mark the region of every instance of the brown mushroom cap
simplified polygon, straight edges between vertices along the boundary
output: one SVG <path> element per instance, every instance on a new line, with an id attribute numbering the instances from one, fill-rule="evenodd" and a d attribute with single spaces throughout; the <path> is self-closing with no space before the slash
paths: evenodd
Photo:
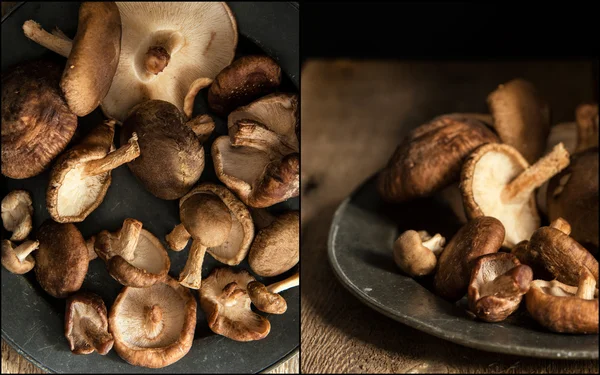
<path id="1" fill-rule="evenodd" d="M 142 229 L 142 223 L 134 219 L 126 219 L 121 229 L 114 234 L 104 230 L 98 234 L 94 245 L 96 253 L 107 265 L 108 270 L 112 277 L 125 286 L 140 287 L 148 287 L 162 280 L 167 274 L 170 267 L 170 260 L 166 250 L 158 239 L 146 230 Z"/>
<path id="2" fill-rule="evenodd" d="M 427 196 L 459 180 L 460 172 L 463 161 L 467 155 L 477 147 L 486 143 L 495 143 L 499 141 L 496 135 L 481 122 L 471 117 L 453 114 L 436 117 L 431 121 L 411 131 L 395 151 L 384 170 L 378 176 L 378 191 L 383 198 L 391 202 L 400 202 L 419 197 Z"/>
<path id="3" fill-rule="evenodd" d="M 113 336 L 108 331 L 107 309 L 102 298 L 95 294 L 88 292 L 78 292 L 67 299 L 65 318 L 65 336 L 69 342 L 70 346 L 71 352 L 75 354 L 90 354 L 96 351 L 101 355 L 105 355 L 112 349 L 114 341 Z"/>
<path id="4" fill-rule="evenodd" d="M 180 211 L 180 218 L 185 228 L 192 237 L 203 245 L 209 247 L 222 245 L 227 239 L 231 230 L 233 219 L 229 209 L 219 197 L 210 193 L 198 193 L 189 197 L 181 204 Z"/>
<path id="5" fill-rule="evenodd" d="M 62 152 L 72 138 L 77 127 L 77 116 L 73 114 L 62 97 L 58 86 L 62 69 L 60 65 L 49 61 L 33 61 L 16 67 L 8 72 L 2 74 L 2 149 L 1 154 L 2 174 L 10 178 L 21 179 L 32 177 L 37 175 L 46 169 L 57 155 Z"/>
<path id="6" fill-rule="evenodd" d="M 60 224 L 48 219 L 40 227 L 37 233 L 37 238 L 39 242 L 39 248 L 36 255 L 35 271 L 37 280 L 45 291 L 56 298 L 65 298 L 70 294 L 79 290 L 83 282 L 88 269 L 89 259 L 85 240 L 74 224 Z"/>
<path id="7" fill-rule="evenodd" d="M 439 233 L 432 237 L 425 231 L 419 231 L 409 230 L 402 233 L 394 243 L 393 248 L 395 262 L 402 271 L 412 277 L 418 277 L 430 274 L 434 271 L 437 264 L 437 258 L 443 249 L 446 240 Z"/>
<path id="8" fill-rule="evenodd" d="M 248 294 L 247 285 L 255 279 L 246 270 L 234 270 L 230 268 L 215 268 L 203 282 L 199 292 L 200 296 L 200 304 L 207 317 L 209 327 L 213 332 L 237 341 L 248 341 L 264 339 L 270 333 L 270 324 L 267 319 L 251 311 L 251 300 Z"/>
<path id="9" fill-rule="evenodd" d="M 295 274 L 281 281 L 269 285 L 268 287 L 257 281 L 250 282 L 247 286 L 247 292 L 253 304 L 261 311 L 273 314 L 283 314 L 287 309 L 287 304 L 284 298 L 279 293 L 288 289 L 299 285 L 299 272 L 296 272 Z"/>
<path id="10" fill-rule="evenodd" d="M 515 79 L 501 85 L 487 97 L 487 101 L 494 120 L 493 125 L 503 143 L 507 144 L 515 148 L 529 163 L 533 163 L 543 155 L 550 126 L 550 110 L 548 104 L 544 101 L 531 83 L 522 79 Z"/>
<path id="11" fill-rule="evenodd" d="M 1 258 L 2 264 L 6 269 L 15 274 L 23 274 L 29 272 L 35 265 L 35 260 L 31 254 L 32 251 L 38 249 L 39 245 L 39 241 L 26 241 L 15 248 L 13 243 L 9 240 L 2 240 Z"/>
<path id="12" fill-rule="evenodd" d="M 460 299 L 467 291 L 474 262 L 479 256 L 497 252 L 504 242 L 505 231 L 501 222 L 495 218 L 482 216 L 471 220 L 462 227 L 458 231 L 446 245 L 438 261 L 438 269 L 434 278 L 434 287 L 438 295 L 448 300 L 455 301 Z"/>
<path id="13" fill-rule="evenodd" d="M 520 263 L 528 266 L 532 269 L 534 278 L 536 279 L 551 280 L 555 278 L 546 268 L 543 262 L 538 253 L 530 248 L 528 240 L 524 240 L 515 245 L 511 250 L 511 254 L 515 256 L 520 262 Z"/>
<path id="14" fill-rule="evenodd" d="M 83 117 L 90 113 L 97 108 L 108 92 L 117 68 L 121 47 L 121 19 L 119 10 L 114 2 L 83 2 L 79 9 L 79 17 L 77 30 L 61 81 L 61 88 L 70 109 L 78 116 Z"/>
<path id="15" fill-rule="evenodd" d="M 30 193 L 24 190 L 13 190 L 2 199 L 1 208 L 1 215 L 4 228 L 12 233 L 10 240 L 15 241 L 21 241 L 27 238 L 32 229 L 32 216 L 33 212 L 32 201 Z"/>
<path id="16" fill-rule="evenodd" d="M 217 177 L 247 205 L 253 207 L 267 207 L 299 195 L 299 144 L 296 134 L 296 128 L 298 121 L 298 100 L 297 95 L 278 93 L 266 96 L 232 112 L 228 118 L 229 137 L 223 136 L 216 139 L 212 146 L 212 156 Z"/>
<path id="17" fill-rule="evenodd" d="M 504 320 L 518 308 L 523 295 L 528 292 L 533 276 L 533 272 L 529 266 L 520 264 L 519 260 L 512 254 L 503 252 L 488 254 L 480 257 L 475 261 L 468 290 L 469 309 L 480 319 L 489 322 L 496 322 Z"/>
<path id="18" fill-rule="evenodd" d="M 133 108 L 123 124 L 121 135 L 121 143 L 126 142 L 133 133 L 138 133 L 141 156 L 128 164 L 129 168 L 147 190 L 158 198 L 170 200 L 179 198 L 186 194 L 199 179 L 204 169 L 204 150 L 201 143 L 192 130 L 185 124 L 186 120 L 183 113 L 174 105 L 168 102 L 160 100 L 149 100 L 141 103 Z"/>
<path id="19" fill-rule="evenodd" d="M 267 277 L 277 276 L 289 270 L 299 262 L 300 247 L 299 242 L 300 218 L 299 211 L 290 211 L 280 215 L 268 226 L 260 230 L 257 234 L 253 242 L 249 252 L 248 261 L 251 268 L 254 273 L 260 276 Z"/>
<path id="20" fill-rule="evenodd" d="M 196 323 L 196 314 L 197 306 L 196 301 L 189 290 L 179 285 L 178 282 L 167 276 L 164 280 L 146 288 L 124 287 L 111 308 L 109 318 L 109 329 L 115 339 L 114 348 L 119 356 L 132 365 L 153 368 L 161 368 L 169 365 L 177 361 L 187 354 L 192 345 Z"/>
<path id="21" fill-rule="evenodd" d="M 281 69 L 273 59 L 268 56 L 261 56 L 253 55 L 241 57 L 225 68 L 217 75 L 208 92 L 208 103 L 211 109 L 216 113 L 220 115 L 226 115 L 234 109 L 243 106 L 260 97 L 268 94 L 275 90 L 281 82 Z"/>

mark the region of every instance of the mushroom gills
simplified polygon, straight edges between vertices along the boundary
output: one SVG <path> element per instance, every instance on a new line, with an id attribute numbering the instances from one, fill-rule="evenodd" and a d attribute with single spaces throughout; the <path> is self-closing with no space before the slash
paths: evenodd
<path id="1" fill-rule="evenodd" d="M 72 168 L 65 176 L 63 183 L 59 189 L 58 194 L 58 199 L 57 210 L 59 215 L 63 217 L 77 216 L 87 208 L 94 204 L 101 193 L 105 184 L 110 177 L 109 173 L 101 175 L 91 176 L 86 175 L 83 168 Z"/>
<path id="2" fill-rule="evenodd" d="M 222 140 L 215 141 L 223 156 L 222 160 L 223 164 L 223 170 L 224 174 L 231 176 L 243 181 L 252 186 L 257 179 L 261 176 L 271 161 L 268 154 L 261 150 L 245 146 L 240 146 L 236 147 L 231 145 L 227 137 L 223 137 Z"/>
<path id="3" fill-rule="evenodd" d="M 107 353 L 113 346 L 113 337 L 101 323 L 98 319 L 93 319 L 98 313 L 96 306 L 92 306 L 85 303 L 75 301 L 71 307 L 72 311 L 72 317 L 73 321 L 71 334 L 73 341 L 70 340 L 70 347 L 71 351 L 78 349 L 82 354 L 86 354 L 90 353 L 94 350 L 103 355 Z"/>

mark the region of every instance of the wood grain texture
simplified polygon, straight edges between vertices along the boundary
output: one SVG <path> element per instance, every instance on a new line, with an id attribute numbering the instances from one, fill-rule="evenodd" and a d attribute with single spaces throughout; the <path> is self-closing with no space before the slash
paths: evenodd
<path id="1" fill-rule="evenodd" d="M 498 84 L 522 74 L 547 93 L 554 110 L 553 123 L 572 118 L 575 105 L 592 97 L 592 88 L 581 90 L 581 81 L 590 75 L 591 63 L 548 63 L 545 70 L 532 63 L 486 64 L 479 66 L 467 63 L 437 64 L 339 61 L 308 61 L 302 70 L 302 148 L 301 307 L 301 372 L 309 373 L 599 373 L 598 361 L 565 361 L 536 359 L 485 352 L 460 346 L 421 332 L 388 318 L 366 306 L 344 289 L 334 276 L 327 259 L 327 241 L 330 224 L 337 205 L 363 181 L 384 166 L 402 136 L 398 126 L 404 122 L 420 124 L 441 113 L 486 111 L 485 97 Z M 454 86 L 452 92 L 443 91 L 440 87 Z M 548 76 L 557 79 L 547 81 Z"/>

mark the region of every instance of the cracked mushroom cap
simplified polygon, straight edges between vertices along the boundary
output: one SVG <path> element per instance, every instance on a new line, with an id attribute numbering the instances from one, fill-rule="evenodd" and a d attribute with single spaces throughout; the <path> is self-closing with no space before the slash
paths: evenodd
<path id="1" fill-rule="evenodd" d="M 11 241 L 6 239 L 2 241 L 2 255 L 1 253 L 2 264 L 7 270 L 15 274 L 23 274 L 29 272 L 35 265 L 35 260 L 31 254 L 32 251 L 38 249 L 39 245 L 39 241 L 26 241 L 16 247 L 14 245 Z"/>
<path id="2" fill-rule="evenodd" d="M 520 264 L 519 260 L 513 255 L 509 253 L 500 252 L 485 255 L 478 258 L 474 265 L 468 290 L 469 309 L 480 319 L 489 322 L 498 322 L 504 320 L 518 308 L 523 296 L 529 289 L 533 276 L 533 272 L 529 266 Z"/>
<path id="3" fill-rule="evenodd" d="M 217 177 L 248 206 L 260 208 L 267 207 L 297 196 L 299 192 L 299 144 L 296 134 L 296 128 L 298 121 L 298 100 L 297 95 L 277 93 L 259 99 L 230 113 L 228 120 L 229 136 L 217 137 L 212 146 L 212 156 Z"/>
<path id="4" fill-rule="evenodd" d="M 250 341 L 264 339 L 270 333 L 270 324 L 267 319 L 251 310 L 251 300 L 248 294 L 247 285 L 255 279 L 245 270 L 234 270 L 230 268 L 215 268 L 208 277 L 204 279 L 200 291 L 200 304 L 207 317 L 209 327 L 213 332 L 237 341 Z"/>
<path id="5" fill-rule="evenodd" d="M 61 224 L 48 219 L 40 227 L 37 233 L 37 238 L 39 242 L 39 248 L 36 255 L 35 271 L 38 282 L 46 292 L 56 298 L 65 298 L 70 294 L 79 290 L 84 280 L 88 269 L 89 259 L 86 243 L 82 235 L 74 224 Z"/>
<path id="6" fill-rule="evenodd" d="M 197 303 L 190 291 L 171 278 L 167 276 L 164 280 L 146 288 L 124 287 L 116 299 L 110 311 L 109 320 L 109 329 L 114 337 L 114 349 L 120 357 L 132 365 L 153 368 L 161 368 L 169 365 L 179 360 L 188 353 L 192 345 L 196 323 L 196 317 Z"/>
<path id="7" fill-rule="evenodd" d="M 96 351 L 101 355 L 105 355 L 112 349 L 114 341 L 113 336 L 108 331 L 108 325 L 107 310 L 102 298 L 93 293 L 87 292 L 78 292 L 67 299 L 65 319 L 65 336 L 69 342 L 71 352 L 75 354 L 90 354 Z"/>
<path id="8" fill-rule="evenodd" d="M 230 65 L 226 67 L 217 75 L 208 92 L 208 103 L 212 111 L 222 116 L 226 115 L 234 109 L 247 104 L 274 91 L 281 84 L 281 69 L 273 59 L 268 56 L 253 55 L 240 57 Z"/>
<path id="9" fill-rule="evenodd" d="M 434 287 L 438 295 L 448 300 L 455 301 L 459 300 L 467 291 L 474 262 L 479 257 L 486 254 L 495 253 L 500 249 L 504 240 L 505 231 L 501 222 L 495 218 L 483 216 L 471 220 L 462 227 L 458 231 L 446 245 L 438 261 L 438 268 L 434 278 Z"/>
<path id="10" fill-rule="evenodd" d="M 17 66 L 8 72 L 2 74 L 2 93 L 1 154 L 2 174 L 10 178 L 21 179 L 36 176 L 49 167 L 53 159 L 64 150 L 74 134 L 77 127 L 77 116 L 73 114 L 65 102 L 59 89 L 59 82 L 62 69 L 60 65 L 50 61 L 38 60 Z"/>
<path id="11" fill-rule="evenodd" d="M 248 257 L 248 261 L 251 268 L 254 273 L 260 276 L 267 277 L 277 276 L 289 270 L 299 262 L 299 258 L 300 246 L 299 241 L 300 219 L 299 211 L 290 211 L 280 215 L 268 226 L 260 230 L 257 234 L 252 244 Z"/>
<path id="12" fill-rule="evenodd" d="M 428 123 L 420 126 L 413 130 L 409 134 L 396 149 L 385 168 L 378 176 L 378 191 L 385 200 L 392 202 L 400 202 L 419 197 L 428 196 L 446 187 L 459 180 L 461 167 L 464 160 L 475 148 L 486 143 L 498 143 L 498 137 L 482 122 L 472 117 L 458 114 L 453 114 L 436 117 Z"/>
<path id="13" fill-rule="evenodd" d="M 104 230 L 98 234 L 94 244 L 95 251 L 106 264 L 110 275 L 123 285 L 141 288 L 150 286 L 162 280 L 167 274 L 170 267 L 170 260 L 166 250 L 158 239 L 146 230 L 142 229 L 142 223 L 134 219 L 126 219 L 121 229 L 114 234 Z"/>
<path id="14" fill-rule="evenodd" d="M 121 143 L 126 142 L 134 133 L 138 134 L 141 153 L 140 157 L 127 164 L 129 168 L 146 189 L 158 198 L 170 200 L 180 198 L 188 192 L 199 179 L 204 169 L 204 150 L 200 140 L 186 123 L 183 113 L 174 105 L 165 101 L 157 100 L 150 100 L 141 103 L 133 108 L 123 125 L 121 133 Z"/>
<path id="15" fill-rule="evenodd" d="M 110 153 L 114 134 L 114 121 L 109 120 L 92 129 L 82 141 L 59 157 L 52 169 L 48 188 L 46 194 L 47 208 L 52 218 L 58 222 L 81 222 L 101 204 L 111 183 L 111 170 L 139 156 L 140 151 L 136 135 L 116 151 Z"/>
<path id="16" fill-rule="evenodd" d="M 28 191 L 22 190 L 13 190 L 3 198 L 1 205 L 1 215 L 4 228 L 8 231 L 12 232 L 11 241 L 21 241 L 27 238 L 32 229 L 32 219 L 33 211 L 31 195 Z"/>

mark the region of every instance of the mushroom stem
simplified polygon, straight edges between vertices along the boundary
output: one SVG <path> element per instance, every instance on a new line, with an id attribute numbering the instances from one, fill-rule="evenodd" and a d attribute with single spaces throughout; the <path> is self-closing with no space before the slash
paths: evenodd
<path id="1" fill-rule="evenodd" d="M 88 256 L 90 261 L 95 259 L 97 258 L 97 254 L 95 251 L 95 243 L 96 237 L 97 236 L 93 235 L 86 240 L 86 246 L 88 250 Z"/>
<path id="2" fill-rule="evenodd" d="M 203 245 L 197 240 L 193 240 L 191 248 L 185 265 L 179 276 L 179 283 L 184 286 L 193 289 L 199 289 L 201 285 L 201 276 L 203 260 L 207 249 L 207 247 Z"/>
<path id="3" fill-rule="evenodd" d="M 151 46 L 146 53 L 144 64 L 146 71 L 152 74 L 156 75 L 162 72 L 167 66 L 170 60 L 170 55 L 164 47 L 160 46 Z"/>
<path id="4" fill-rule="evenodd" d="M 569 165 L 569 155 L 562 142 L 553 147 L 551 152 L 539 159 L 536 163 L 532 165 L 520 174 L 508 184 L 507 184 L 502 193 L 501 198 L 503 202 L 524 201 L 530 199 L 530 195 L 533 191 L 562 170 Z"/>
<path id="5" fill-rule="evenodd" d="M 596 280 L 589 270 L 585 267 L 582 267 L 577 291 L 576 296 L 583 299 L 590 300 L 594 299 L 594 297 L 596 286 Z"/>
<path id="6" fill-rule="evenodd" d="M 188 242 L 191 237 L 190 233 L 186 230 L 184 224 L 180 223 L 166 236 L 166 240 L 169 247 L 170 248 L 175 251 L 181 251 L 186 247 Z"/>
<path id="7" fill-rule="evenodd" d="M 422 245 L 432 251 L 438 258 L 442 251 L 446 241 L 444 237 L 440 233 L 436 234 L 432 237 L 425 231 L 418 231 L 419 234 L 423 241 Z M 421 234 L 424 232 L 426 235 Z"/>
<path id="8" fill-rule="evenodd" d="M 85 170 L 85 174 L 89 176 L 97 175 L 109 172 L 114 169 L 137 158 L 140 154 L 140 151 L 137 134 L 133 133 L 132 137 L 129 140 L 128 144 L 121 147 L 115 151 L 110 153 L 103 158 L 90 161 L 86 163 Z"/>
<path id="9" fill-rule="evenodd" d="M 598 104 L 582 104 L 577 107 L 576 112 L 577 134 L 577 143 L 576 152 L 580 152 L 593 147 L 598 146 Z"/>
<path id="10" fill-rule="evenodd" d="M 268 129 L 258 122 L 249 119 L 245 119 L 236 122 L 230 129 L 230 139 L 232 146 L 245 146 L 254 148 L 263 151 L 272 156 L 276 156 L 280 157 L 297 151 L 295 148 L 284 143 L 276 133 Z"/>
<path id="11" fill-rule="evenodd" d="M 70 43 L 72 43 L 72 41 L 61 29 L 56 26 L 55 27 L 52 31 L 52 34 Z"/>
<path id="12" fill-rule="evenodd" d="M 571 231 L 571 227 L 569 223 L 565 220 L 564 219 L 559 217 L 550 223 L 550 227 L 559 230 L 565 234 L 570 236 Z"/>
<path id="13" fill-rule="evenodd" d="M 134 257 L 135 257 L 134 253 L 138 243 L 142 228 L 142 223 L 134 219 L 126 219 L 124 222 L 119 234 L 120 248 L 122 249 L 119 255 L 129 262 L 133 261 Z"/>
<path id="14" fill-rule="evenodd" d="M 28 255 L 32 253 L 35 250 L 39 248 L 39 241 L 25 241 L 25 242 L 21 244 L 17 247 L 14 250 L 16 256 L 18 260 L 22 263 Z"/>
<path id="15" fill-rule="evenodd" d="M 267 287 L 267 290 L 272 293 L 280 293 L 280 292 L 291 288 L 299 285 L 299 272 L 296 272 L 296 273 L 288 278 L 276 283 L 272 284 Z"/>
<path id="16" fill-rule="evenodd" d="M 99 354 L 103 355 L 107 354 L 112 347 L 114 342 L 113 336 L 107 330 L 100 327 L 91 319 L 81 319 L 81 325 L 82 333 L 87 339 L 87 343 L 91 344 L 91 345 Z M 71 350 L 74 351 L 76 343 L 71 341 Z"/>
<path id="17" fill-rule="evenodd" d="M 152 339 L 156 338 L 160 334 L 164 328 L 162 309 L 156 304 L 150 306 L 146 306 L 144 309 L 144 325 L 143 325 L 147 338 Z"/>
<path id="18" fill-rule="evenodd" d="M 65 39 L 63 37 L 51 34 L 46 31 L 36 22 L 32 20 L 28 20 L 23 25 L 23 29 L 24 33 L 28 38 L 46 48 L 64 57 L 68 57 L 72 48 L 72 42 Z"/>
<path id="19" fill-rule="evenodd" d="M 209 115 L 205 114 L 196 117 L 188 121 L 186 124 L 194 132 L 201 143 L 205 142 L 211 135 L 215 128 L 215 124 L 212 118 Z"/>
<path id="20" fill-rule="evenodd" d="M 230 307 L 238 303 L 238 297 L 247 293 L 244 289 L 239 288 L 236 282 L 231 282 L 224 287 L 222 291 L 221 296 L 224 306 Z"/>

